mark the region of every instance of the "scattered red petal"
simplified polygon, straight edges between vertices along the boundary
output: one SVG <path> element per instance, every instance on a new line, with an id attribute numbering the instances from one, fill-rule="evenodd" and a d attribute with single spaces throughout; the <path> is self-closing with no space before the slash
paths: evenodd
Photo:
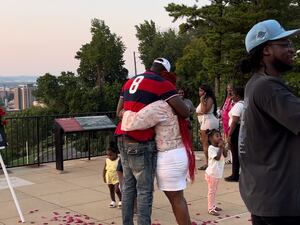
<path id="1" fill-rule="evenodd" d="M 190 224 L 192 225 L 196 225 L 198 224 L 194 221 Z"/>

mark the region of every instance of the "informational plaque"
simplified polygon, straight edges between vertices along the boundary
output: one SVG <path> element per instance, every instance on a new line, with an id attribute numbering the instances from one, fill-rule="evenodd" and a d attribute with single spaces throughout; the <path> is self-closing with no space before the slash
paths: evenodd
<path id="1" fill-rule="evenodd" d="M 65 133 L 74 132 L 84 131 L 95 130 L 99 130 L 112 129 L 116 128 L 115 124 L 105 115 L 101 116 L 91 116 L 81 117 L 67 118 L 63 118 L 55 119 L 56 123 L 58 123 Z"/>

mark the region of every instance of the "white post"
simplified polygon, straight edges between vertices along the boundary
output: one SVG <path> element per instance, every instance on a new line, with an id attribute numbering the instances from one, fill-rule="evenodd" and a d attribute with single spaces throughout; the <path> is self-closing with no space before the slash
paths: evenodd
<path id="1" fill-rule="evenodd" d="M 14 201 L 16 207 L 20 218 L 23 224 L 25 222 L 21 209 L 16 196 L 13 188 L 8 175 L 5 164 L 4 164 L 1 153 L 0 154 L 0 160 L 1 166 L 5 175 L 6 180 L 8 185 Z M 1 150 L 1 146 L 0 148 Z"/>

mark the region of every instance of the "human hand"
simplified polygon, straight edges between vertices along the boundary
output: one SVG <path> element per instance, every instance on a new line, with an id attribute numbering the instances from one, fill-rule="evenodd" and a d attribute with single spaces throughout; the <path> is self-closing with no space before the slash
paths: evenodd
<path id="1" fill-rule="evenodd" d="M 200 102 L 203 102 L 201 103 L 206 102 L 206 93 L 204 91 L 204 93 L 200 98 Z"/>
<path id="2" fill-rule="evenodd" d="M 227 142 L 230 146 L 232 144 L 231 141 L 231 136 L 228 136 L 227 138 Z"/>
<path id="3" fill-rule="evenodd" d="M 224 149 L 225 148 L 225 144 L 223 140 L 220 140 L 219 144 L 218 142 L 218 147 Z"/>
<path id="4" fill-rule="evenodd" d="M 125 111 L 123 108 L 122 111 L 121 109 L 118 115 L 118 116 L 121 120 Z"/>

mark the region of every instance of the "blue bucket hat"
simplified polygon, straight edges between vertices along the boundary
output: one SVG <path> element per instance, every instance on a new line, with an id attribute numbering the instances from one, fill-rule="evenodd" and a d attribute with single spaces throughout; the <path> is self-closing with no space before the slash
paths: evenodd
<path id="1" fill-rule="evenodd" d="M 265 20 L 254 25 L 247 34 L 245 40 L 246 49 L 248 53 L 254 48 L 268 41 L 272 40 L 276 40 L 290 36 L 300 32 L 300 29 L 296 29 L 287 31 L 280 25 L 278 21 L 274 20 Z"/>

